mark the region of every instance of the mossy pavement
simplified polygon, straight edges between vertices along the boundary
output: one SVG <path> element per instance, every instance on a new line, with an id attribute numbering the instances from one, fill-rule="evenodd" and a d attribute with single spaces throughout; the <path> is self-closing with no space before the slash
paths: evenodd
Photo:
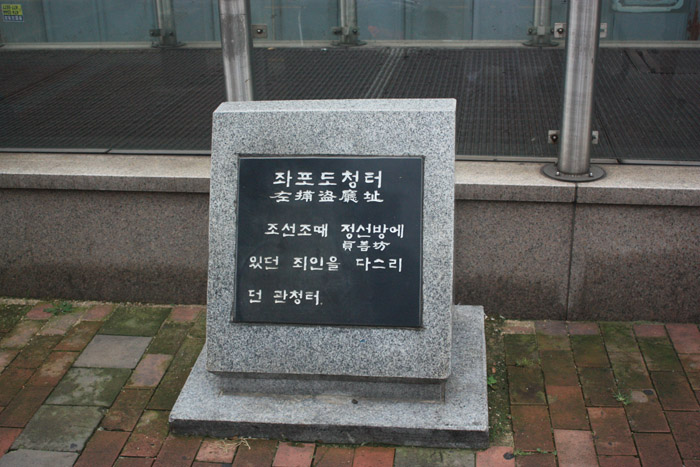
<path id="1" fill-rule="evenodd" d="M 170 434 L 167 417 L 205 341 L 205 309 L 201 306 L 157 306 L 77 302 L 43 302 L 2 299 L 0 303 L 0 457 L 0 465 L 104 465 L 287 466 L 447 466 L 552 465 L 683 465 L 700 467 L 700 332 L 695 324 L 561 322 L 557 321 L 518 321 L 487 317 L 485 324 L 487 343 L 487 381 L 489 388 L 490 449 L 482 451 L 381 446 L 345 446 L 238 438 L 220 439 Z"/>

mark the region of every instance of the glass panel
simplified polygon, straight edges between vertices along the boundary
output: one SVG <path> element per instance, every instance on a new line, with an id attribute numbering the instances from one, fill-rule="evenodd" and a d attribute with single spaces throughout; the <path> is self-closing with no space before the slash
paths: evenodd
<path id="1" fill-rule="evenodd" d="M 21 18 L 13 20 L 4 14 L 0 29 L 3 43 L 50 42 L 127 42 L 150 41 L 149 30 L 155 28 L 156 20 L 154 4 L 153 0 L 122 0 L 115 2 L 104 0 L 72 0 L 68 1 L 46 0 L 10 0 L 3 4 L 6 11 L 10 5 L 22 13 Z"/>
<path id="2" fill-rule="evenodd" d="M 173 5 L 175 12 L 175 20 L 178 40 L 185 43 L 211 41 L 220 42 L 220 31 L 218 7 L 218 0 L 173 0 Z"/>
<path id="3" fill-rule="evenodd" d="M 533 39 L 535 0 L 357 0 L 357 37 L 368 44 L 360 47 L 333 47 L 332 42 L 341 39 L 340 0 L 251 0 L 251 19 L 265 30 L 254 51 L 256 99 L 295 99 L 435 97 L 456 98 L 458 105 L 457 151 L 461 155 L 495 157 L 513 156 L 556 157 L 557 147 L 547 142 L 547 131 L 559 128 L 564 58 L 562 40 L 554 40 L 555 47 L 525 47 L 522 43 Z M 211 113 L 224 98 L 217 0 L 172 0 L 177 40 L 185 46 L 173 49 L 150 47 L 159 44 L 157 0 L 14 0 L 4 5 L 0 36 L 6 46 L 0 49 L 0 125 L 0 147 L 93 149 L 98 151 L 149 150 L 208 151 Z M 593 158 L 698 159 L 696 135 L 700 135 L 699 68 L 700 64 L 698 0 L 603 0 L 602 21 L 608 30 L 599 55 L 594 126 L 600 133 L 600 144 L 593 148 Z M 568 0 L 551 0 L 551 25 L 566 22 Z M 61 43 L 61 49 L 43 47 L 46 43 Z"/>
<path id="4" fill-rule="evenodd" d="M 661 160 L 700 161 L 700 49 L 697 42 L 700 29 L 698 22 L 698 2 L 694 0 L 611 0 L 608 41 L 622 41 L 622 48 L 603 48 L 599 56 L 595 114 L 605 138 L 601 143 L 607 147 L 606 155 L 619 160 Z"/>

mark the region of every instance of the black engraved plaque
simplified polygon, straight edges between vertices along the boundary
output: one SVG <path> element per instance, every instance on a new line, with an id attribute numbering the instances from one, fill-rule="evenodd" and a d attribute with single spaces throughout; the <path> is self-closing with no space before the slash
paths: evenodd
<path id="1" fill-rule="evenodd" d="M 260 323 L 410 327 L 421 327 L 422 222 L 423 157 L 292 156 L 288 157 L 264 157 L 240 156 L 238 194 L 236 288 L 233 318 L 235 322 Z"/>

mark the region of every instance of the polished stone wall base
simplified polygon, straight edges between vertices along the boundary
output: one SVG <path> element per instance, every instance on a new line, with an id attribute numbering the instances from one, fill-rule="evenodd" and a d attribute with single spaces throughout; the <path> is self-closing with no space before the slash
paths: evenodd
<path id="1" fill-rule="evenodd" d="M 454 303 L 483 305 L 488 315 L 540 319 L 635 319 L 690 322 L 700 320 L 700 167 L 651 167 L 606 165 L 607 178 L 587 184 L 568 184 L 547 179 L 539 173 L 541 163 L 456 162 Z M 173 303 L 206 303 L 209 158 L 203 157 L 50 155 L 0 155 L 0 296 Z"/>

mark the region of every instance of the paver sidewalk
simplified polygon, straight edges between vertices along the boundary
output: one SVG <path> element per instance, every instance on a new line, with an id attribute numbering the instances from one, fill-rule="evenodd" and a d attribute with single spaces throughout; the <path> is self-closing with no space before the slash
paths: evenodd
<path id="1" fill-rule="evenodd" d="M 170 434 L 167 417 L 205 340 L 204 306 L 145 306 L 85 303 L 40 304 L 1 300 L 0 311 L 0 465 L 161 466 L 211 466 L 218 465 L 296 467 L 325 466 L 593 466 L 700 466 L 700 331 L 696 324 L 616 323 L 486 320 L 491 448 L 481 451 L 373 446 L 342 446 L 272 440 L 200 438 Z"/>

